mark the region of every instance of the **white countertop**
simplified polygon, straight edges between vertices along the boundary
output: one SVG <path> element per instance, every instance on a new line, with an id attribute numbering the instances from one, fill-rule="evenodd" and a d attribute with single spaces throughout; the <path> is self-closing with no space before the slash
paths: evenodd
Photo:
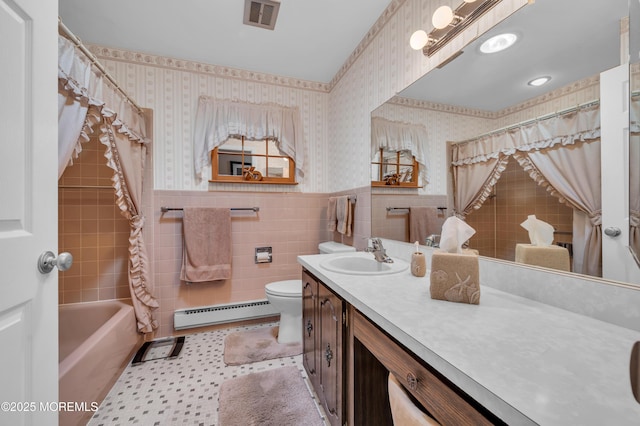
<path id="1" fill-rule="evenodd" d="M 634 398 L 630 387 L 629 364 L 632 345 L 640 339 L 640 332 L 607 323 L 481 285 L 481 296 L 479 306 L 431 299 L 429 293 L 429 275 L 419 278 L 412 276 L 409 270 L 397 274 L 377 276 L 347 275 L 326 270 L 320 266 L 320 261 L 334 255 L 308 255 L 298 257 L 298 262 L 345 300 L 497 416 L 510 425 L 640 425 L 640 405 Z"/>

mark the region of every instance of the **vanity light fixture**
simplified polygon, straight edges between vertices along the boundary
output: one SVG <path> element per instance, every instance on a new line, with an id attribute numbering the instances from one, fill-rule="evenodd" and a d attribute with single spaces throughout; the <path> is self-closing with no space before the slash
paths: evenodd
<path id="1" fill-rule="evenodd" d="M 539 77 L 532 80 L 527 83 L 528 85 L 536 87 L 541 86 L 545 84 L 551 80 L 551 77 L 549 76 L 542 76 L 544 77 Z"/>
<path id="2" fill-rule="evenodd" d="M 432 17 L 432 22 L 434 29 L 428 34 L 423 30 L 419 30 L 413 33 L 410 39 L 410 46 L 415 50 L 422 50 L 425 55 L 431 56 L 461 32 L 502 0 L 464 0 L 462 4 L 453 10 L 448 6 L 440 6 L 434 13 Z"/>
<path id="3" fill-rule="evenodd" d="M 480 51 L 485 54 L 496 53 L 506 49 L 512 46 L 516 42 L 518 38 L 516 34 L 510 33 L 502 33 L 504 34 L 499 34 L 490 38 L 481 44 Z"/>

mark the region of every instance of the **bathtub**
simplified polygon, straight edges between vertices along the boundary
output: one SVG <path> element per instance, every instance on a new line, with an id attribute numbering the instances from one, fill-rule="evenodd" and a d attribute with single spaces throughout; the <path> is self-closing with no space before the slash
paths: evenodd
<path id="1" fill-rule="evenodd" d="M 96 405 L 100 404 L 128 363 L 137 349 L 141 344 L 144 337 L 136 331 L 136 321 L 132 305 L 118 300 L 59 305 L 59 400 L 64 402 L 85 403 L 88 410 L 68 411 L 60 411 L 59 421 L 61 426 L 85 424 L 91 416 Z"/>

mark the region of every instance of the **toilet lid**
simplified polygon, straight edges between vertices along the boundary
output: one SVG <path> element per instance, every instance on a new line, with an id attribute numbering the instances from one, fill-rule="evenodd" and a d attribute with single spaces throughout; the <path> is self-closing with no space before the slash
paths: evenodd
<path id="1" fill-rule="evenodd" d="M 266 292 L 267 292 L 273 295 L 285 297 L 301 297 L 302 293 L 302 280 L 286 280 L 284 281 L 279 281 L 270 283 L 265 286 Z"/>

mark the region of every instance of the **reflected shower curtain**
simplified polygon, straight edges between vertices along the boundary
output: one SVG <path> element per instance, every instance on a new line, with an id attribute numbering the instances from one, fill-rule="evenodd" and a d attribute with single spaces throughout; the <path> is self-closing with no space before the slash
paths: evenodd
<path id="1" fill-rule="evenodd" d="M 145 118 L 114 88 L 107 84 L 101 73 L 91 62 L 71 41 L 59 35 L 59 176 L 82 150 L 81 143 L 88 140 L 94 126 L 99 124 L 99 138 L 106 148 L 107 165 L 114 171 L 112 180 L 119 208 L 130 224 L 128 275 L 132 301 L 134 306 L 139 331 L 145 333 L 153 331 L 158 325 L 150 312 L 160 306 L 150 291 L 149 265 L 142 233 L 144 218 L 141 212 L 142 182 L 146 149 Z"/>
<path id="2" fill-rule="evenodd" d="M 538 151 L 519 152 L 513 155 L 519 163 L 539 185 L 547 187 L 547 191 L 564 203 L 585 214 L 588 220 L 582 227 L 579 223 L 574 223 L 574 233 L 573 238 L 574 246 L 584 247 L 583 259 L 578 259 L 574 266 L 574 271 L 595 276 L 602 276 L 601 262 L 602 254 L 601 200 L 600 139 L 568 146 L 560 146 Z M 580 263 L 582 270 L 576 270 Z"/>
<path id="3" fill-rule="evenodd" d="M 454 190 L 454 214 L 463 220 L 474 209 L 479 209 L 489 196 L 494 186 L 507 166 L 509 156 L 501 156 L 498 158 L 490 158 L 485 161 L 476 163 L 457 165 L 454 164 L 452 169 Z"/>
<path id="4" fill-rule="evenodd" d="M 513 156 L 537 183 L 547 187 L 548 191 L 562 202 L 574 208 L 574 215 L 580 219 L 585 214 L 587 220 L 574 220 L 573 245 L 576 254 L 584 247 L 584 255 L 577 259 L 574 255 L 574 271 L 601 277 L 601 245 L 600 112 L 598 103 L 591 103 L 567 112 L 549 117 L 538 119 L 452 146 L 452 161 L 454 184 L 454 200 L 455 214 L 462 218 L 485 201 L 506 165 L 509 156 Z"/>

